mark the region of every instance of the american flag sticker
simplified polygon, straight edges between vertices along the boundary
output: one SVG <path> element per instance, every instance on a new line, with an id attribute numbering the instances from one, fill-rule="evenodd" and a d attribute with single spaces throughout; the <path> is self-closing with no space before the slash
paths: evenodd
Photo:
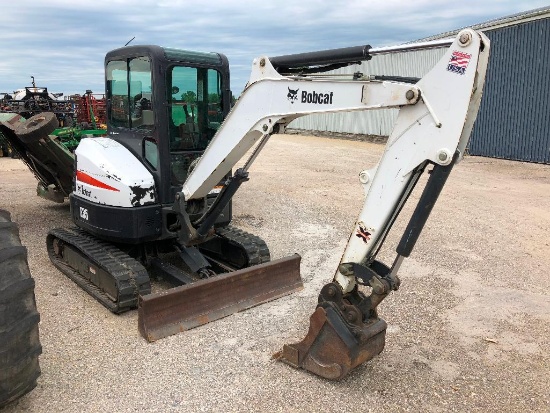
<path id="1" fill-rule="evenodd" d="M 461 75 L 465 74 L 468 65 L 471 57 L 471 54 L 466 53 L 458 51 L 453 51 L 449 62 L 447 66 L 447 70 Z"/>

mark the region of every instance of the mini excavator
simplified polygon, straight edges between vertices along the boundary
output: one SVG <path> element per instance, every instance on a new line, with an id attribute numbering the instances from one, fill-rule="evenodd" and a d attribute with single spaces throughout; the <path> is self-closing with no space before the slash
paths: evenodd
<path id="1" fill-rule="evenodd" d="M 260 57 L 254 60 L 248 85 L 231 110 L 228 61 L 222 54 L 192 52 L 154 46 L 128 46 L 109 52 L 105 59 L 108 137 L 83 139 L 75 152 L 74 189 L 70 196 L 71 214 L 77 229 L 54 229 L 47 236 L 47 247 L 53 264 L 116 314 L 138 306 L 140 331 L 150 342 L 301 289 L 299 255 L 271 261 L 267 244 L 260 238 L 231 226 L 231 199 L 241 184 L 249 179 L 248 169 L 273 133 L 282 133 L 290 121 L 307 114 L 399 108 L 397 120 L 378 165 L 358 175 L 367 196 L 332 281 L 322 288 L 306 337 L 298 343 L 285 345 L 275 358 L 328 379 L 342 379 L 355 367 L 377 355 L 384 349 L 386 324 L 377 314 L 377 305 L 401 285 L 397 273 L 404 258 L 409 256 L 454 165 L 463 157 L 479 107 L 489 55 L 489 40 L 481 33 L 465 28 L 453 39 L 381 48 L 362 46 L 275 57 Z M 331 76 L 329 71 L 366 60 L 381 54 L 448 46 L 446 54 L 422 79 L 356 73 L 348 78 Z M 376 259 L 388 233 L 423 172 L 430 168 L 430 175 L 397 248 L 397 256 L 390 266 Z M 150 277 L 170 279 L 180 286 L 151 294 Z M 235 165 L 247 155 L 244 165 L 233 172 Z"/>

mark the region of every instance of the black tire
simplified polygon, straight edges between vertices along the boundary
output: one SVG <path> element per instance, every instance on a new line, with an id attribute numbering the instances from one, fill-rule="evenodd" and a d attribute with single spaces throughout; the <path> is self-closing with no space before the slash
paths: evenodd
<path id="1" fill-rule="evenodd" d="M 23 143 L 32 143 L 38 141 L 38 140 L 47 136 L 57 128 L 59 124 L 56 115 L 52 112 L 44 112 L 33 116 L 26 121 L 19 124 L 15 130 L 16 134 Z"/>
<path id="2" fill-rule="evenodd" d="M 67 115 L 63 119 L 63 127 L 73 127 L 74 125 L 74 121 L 72 117 Z"/>
<path id="3" fill-rule="evenodd" d="M 36 387 L 36 381 L 40 374 L 38 358 L 42 351 L 39 339 L 38 325 L 40 317 L 37 311 L 34 292 L 34 281 L 30 274 L 27 259 L 27 249 L 21 245 L 17 224 L 11 222 L 10 214 L 6 211 L 0 209 L 0 408 L 26 394 Z"/>

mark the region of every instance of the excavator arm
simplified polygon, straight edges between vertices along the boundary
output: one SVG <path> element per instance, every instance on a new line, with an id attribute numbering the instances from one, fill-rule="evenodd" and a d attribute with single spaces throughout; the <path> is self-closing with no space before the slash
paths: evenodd
<path id="1" fill-rule="evenodd" d="M 181 236 L 183 242 L 190 245 L 207 236 L 218 213 L 234 194 L 240 184 L 248 179 L 248 169 L 271 134 L 282 131 L 289 122 L 301 116 L 314 113 L 360 111 L 384 108 L 400 108 L 398 118 L 381 159 L 375 169 L 360 171 L 359 178 L 366 194 L 365 201 L 332 282 L 322 289 L 316 311 L 311 317 L 309 333 L 301 342 L 285 346 L 277 357 L 293 366 L 301 367 L 326 378 L 340 379 L 356 366 L 380 353 L 384 347 L 386 323 L 378 317 L 376 307 L 391 291 L 399 288 L 398 268 L 404 258 L 409 255 L 454 164 L 462 158 L 479 108 L 489 55 L 489 40 L 482 34 L 466 28 L 452 41 L 445 55 L 430 72 L 414 84 L 396 80 L 382 81 L 360 76 L 349 80 L 304 75 L 308 69 L 297 75 L 284 75 L 279 72 L 293 68 L 368 59 L 377 53 L 392 53 L 392 48 L 325 51 L 312 54 L 309 62 L 306 55 L 280 56 L 271 60 L 267 57 L 255 58 L 249 84 L 184 184 L 177 208 L 183 212 L 188 204 L 204 198 L 232 169 L 241 158 L 255 146 L 246 162 L 226 183 L 215 205 L 197 222 L 182 225 Z M 423 171 L 431 164 L 433 169 L 415 210 L 397 248 L 397 257 L 390 267 L 375 259 L 390 229 Z M 358 283 L 371 287 L 368 296 L 359 290 Z M 416 48 L 412 45 L 397 47 L 398 51 Z M 439 46 L 446 41 L 438 41 L 435 45 Z"/>

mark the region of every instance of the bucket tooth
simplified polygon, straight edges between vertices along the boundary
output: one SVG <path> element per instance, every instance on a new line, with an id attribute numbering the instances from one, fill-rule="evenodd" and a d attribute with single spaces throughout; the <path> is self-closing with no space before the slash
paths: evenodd
<path id="1" fill-rule="evenodd" d="M 352 369 L 376 356 L 383 350 L 385 342 L 386 322 L 381 319 L 371 319 L 366 323 L 351 324 L 344 319 L 338 310 L 330 306 L 319 306 L 310 318 L 309 330 L 305 338 L 297 343 L 284 345 L 283 350 L 273 356 L 274 357 L 296 368 L 302 368 L 326 379 L 339 380 L 346 376 Z"/>

